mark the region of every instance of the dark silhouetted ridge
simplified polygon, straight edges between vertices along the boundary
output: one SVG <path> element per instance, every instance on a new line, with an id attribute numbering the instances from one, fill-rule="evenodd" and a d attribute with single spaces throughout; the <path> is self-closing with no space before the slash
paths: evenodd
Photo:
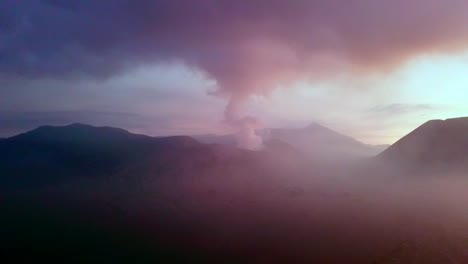
<path id="1" fill-rule="evenodd" d="M 209 144 L 216 144 L 232 146 L 236 146 L 237 144 L 236 138 L 234 134 L 222 135 L 207 134 L 203 135 L 193 135 L 192 137 L 196 139 L 198 141 L 202 143 Z"/>
<path id="2" fill-rule="evenodd" d="M 133 134 L 123 129 L 110 127 L 97 127 L 89 125 L 75 123 L 67 126 L 42 126 L 30 131 L 11 138 L 9 140 L 45 141 L 72 141 L 76 142 L 81 141 L 94 141 L 103 140 L 107 141 L 122 140 L 126 140 L 140 138 L 150 138 L 142 135 Z"/>
<path id="3" fill-rule="evenodd" d="M 432 120 L 425 123 L 407 135 L 391 146 L 378 157 L 385 161 L 390 161 L 404 166 L 417 167 L 428 167 L 436 165 L 446 166 L 461 165 L 466 165 L 468 161 L 468 117 L 463 118 L 459 118 L 443 120 Z"/>
<path id="4" fill-rule="evenodd" d="M 73 124 L 65 126 L 43 126 L 33 130 L 7 139 L 0 142 L 0 170 L 2 174 L 1 180 L 3 184 L 24 185 L 33 185 L 52 182 L 67 179 L 106 177 L 146 162 L 151 158 L 156 157 L 161 161 L 169 156 L 176 157 L 188 150 L 202 145 L 195 140 L 186 136 L 164 137 L 151 137 L 143 135 L 133 134 L 123 129 L 108 127 L 97 127 L 81 124 Z"/>

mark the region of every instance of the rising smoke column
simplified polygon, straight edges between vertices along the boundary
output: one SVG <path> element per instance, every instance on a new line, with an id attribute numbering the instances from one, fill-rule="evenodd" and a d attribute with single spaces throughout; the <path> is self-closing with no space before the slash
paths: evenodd
<path id="1" fill-rule="evenodd" d="M 255 132 L 262 127 L 262 122 L 255 117 L 243 113 L 244 107 L 248 99 L 254 95 L 266 96 L 277 87 L 289 85 L 305 76 L 313 76 L 306 72 L 308 60 L 299 58 L 294 50 L 287 45 L 265 36 L 255 34 L 235 43 L 226 43 L 211 50 L 212 56 L 206 56 L 199 58 L 196 62 L 195 67 L 204 71 L 208 77 L 216 80 L 218 85 L 216 95 L 226 99 L 227 103 L 224 113 L 224 119 L 236 132 L 238 147 L 253 150 L 257 150 L 263 148 L 262 137 Z M 326 62 L 322 57 L 321 62 Z M 323 68 L 328 67 L 324 63 Z"/>
<path id="2" fill-rule="evenodd" d="M 240 148 L 252 150 L 260 150 L 263 146 L 262 138 L 258 135 L 256 130 L 260 128 L 261 124 L 259 120 L 254 117 L 250 116 L 241 116 L 240 112 L 242 108 L 242 104 L 246 101 L 240 97 L 234 95 L 230 97 L 230 98 L 225 110 L 225 121 L 236 130 L 236 136 L 238 147 Z"/>

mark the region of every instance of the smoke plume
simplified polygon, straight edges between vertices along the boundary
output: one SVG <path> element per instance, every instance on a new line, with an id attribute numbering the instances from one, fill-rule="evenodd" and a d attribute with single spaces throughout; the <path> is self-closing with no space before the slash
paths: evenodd
<path id="1" fill-rule="evenodd" d="M 258 150 L 262 148 L 263 144 L 261 136 L 257 135 L 256 130 L 261 127 L 261 122 L 254 117 L 250 116 L 241 116 L 240 111 L 242 108 L 242 104 L 246 100 L 240 97 L 232 96 L 229 100 L 229 102 L 225 110 L 225 121 L 236 130 L 236 136 L 238 147 L 245 149 L 254 150 Z"/>

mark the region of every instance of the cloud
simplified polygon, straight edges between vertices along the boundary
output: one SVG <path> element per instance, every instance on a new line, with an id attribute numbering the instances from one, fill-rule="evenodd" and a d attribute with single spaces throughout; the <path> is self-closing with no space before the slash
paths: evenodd
<path id="1" fill-rule="evenodd" d="M 434 105 L 428 104 L 411 104 L 397 103 L 393 103 L 395 104 L 391 104 L 385 105 L 372 107 L 368 112 L 372 114 L 385 115 L 395 115 L 410 114 L 433 111 L 439 109 L 440 107 Z"/>
<path id="2" fill-rule="evenodd" d="M 241 98 L 254 93 L 258 94 L 267 93 L 276 86 L 302 78 L 320 78 L 341 70 L 362 71 L 387 70 L 413 56 L 430 52 L 449 52 L 456 49 L 466 48 L 468 39 L 468 2 L 461 0 L 414 0 L 410 1 L 356 0 L 352 1 L 330 0 L 296 0 L 292 1 L 274 0 L 235 1 L 227 0 L 143 0 L 139 1 L 121 0 L 90 1 L 30 0 L 20 1 L 7 0 L 0 2 L 0 28 L 2 32 L 0 40 L 0 71 L 31 77 L 52 76 L 59 79 L 68 76 L 109 77 L 135 65 L 157 62 L 180 61 L 203 72 L 219 84 L 219 93 Z"/>

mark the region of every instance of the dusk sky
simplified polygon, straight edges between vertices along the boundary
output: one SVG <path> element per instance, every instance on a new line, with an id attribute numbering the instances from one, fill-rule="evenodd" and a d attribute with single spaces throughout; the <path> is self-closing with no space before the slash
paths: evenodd
<path id="1" fill-rule="evenodd" d="M 428 119 L 468 116 L 468 0 L 290 0 L 257 0 L 243 1 L 221 0 L 98 0 L 1 0 L 0 5 L 0 137 L 6 137 L 46 124 L 58 125 L 77 122 L 120 127 L 135 132 L 153 135 L 227 133 L 233 129 L 233 123 L 245 122 L 245 115 L 256 117 L 259 127 L 299 127 L 316 122 L 370 144 L 390 144 Z"/>

